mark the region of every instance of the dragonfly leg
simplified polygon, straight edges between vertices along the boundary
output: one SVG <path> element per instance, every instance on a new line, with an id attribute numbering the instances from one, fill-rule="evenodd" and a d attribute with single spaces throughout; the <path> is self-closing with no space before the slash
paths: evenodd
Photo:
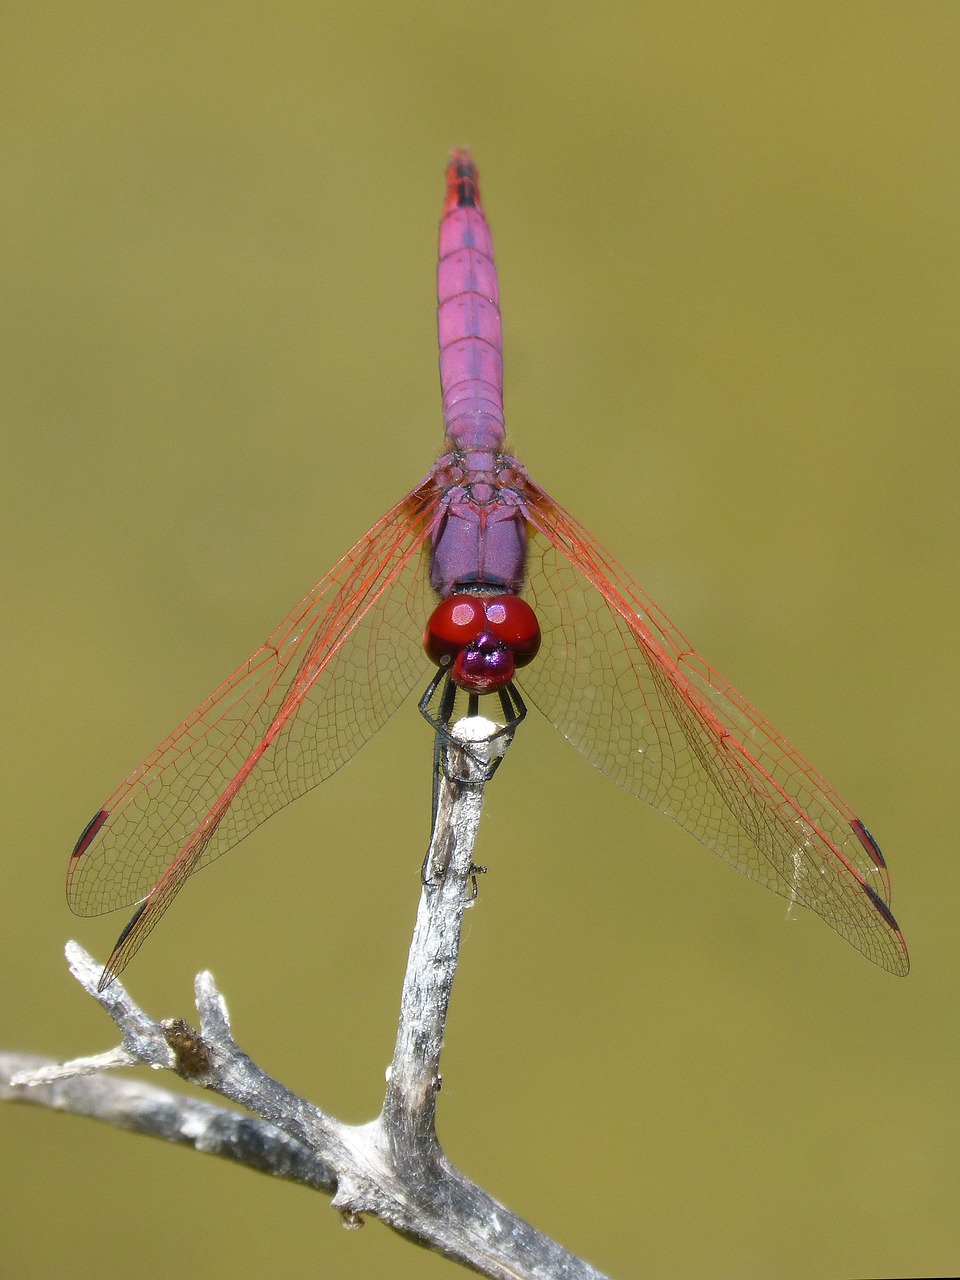
<path id="1" fill-rule="evenodd" d="M 512 681 L 498 691 L 505 722 L 504 728 L 501 732 L 508 732 L 512 735 L 527 714 L 527 709 L 518 689 Z"/>
<path id="2" fill-rule="evenodd" d="M 483 759 L 452 731 L 458 688 L 450 676 L 448 668 L 441 668 L 429 683 L 418 705 L 421 714 L 434 730 L 431 811 L 431 841 L 421 867 L 421 882 L 425 885 L 437 884 L 442 877 L 442 868 L 435 872 L 430 863 L 430 854 L 437 818 L 441 781 L 446 769 L 446 748 L 454 744 L 467 755 L 472 762 L 483 770 L 484 782 L 492 778 L 518 726 L 526 716 L 527 709 L 519 692 L 512 682 L 497 690 L 503 723 L 487 740 L 487 745 L 502 740 L 502 749 L 493 754 L 485 751 Z M 467 715 L 472 718 L 480 715 L 480 694 L 467 692 Z M 486 870 L 477 866 L 472 872 L 473 898 L 478 894 L 477 876 Z M 442 684 L 436 713 L 430 708 Z"/>

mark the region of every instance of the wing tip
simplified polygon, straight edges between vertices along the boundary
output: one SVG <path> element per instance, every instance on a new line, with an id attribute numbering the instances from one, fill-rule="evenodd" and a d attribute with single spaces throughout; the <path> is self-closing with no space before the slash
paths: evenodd
<path id="1" fill-rule="evenodd" d="M 889 972 L 896 976 L 907 976 L 910 970 L 910 961 L 909 952 L 902 932 L 888 904 L 869 884 L 862 882 L 861 888 L 885 927 L 884 938 L 885 946 L 880 950 L 870 947 L 862 947 L 864 953 Z"/>
<path id="2" fill-rule="evenodd" d="M 152 927 L 152 923 L 141 932 L 138 928 L 151 902 L 152 895 L 141 903 L 122 929 L 103 969 L 97 987 L 98 993 L 102 993 L 109 988 L 138 949 Z"/>

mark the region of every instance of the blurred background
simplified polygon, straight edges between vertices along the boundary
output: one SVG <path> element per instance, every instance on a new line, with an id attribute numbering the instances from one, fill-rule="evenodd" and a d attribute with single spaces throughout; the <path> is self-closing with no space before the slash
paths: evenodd
<path id="1" fill-rule="evenodd" d="M 444 1057 L 439 1132 L 451 1159 L 513 1209 L 613 1276 L 849 1277 L 953 1274 L 960 1254 L 960 931 L 955 809 L 958 766 L 958 167 L 960 11 L 954 3 L 349 3 L 69 4 L 5 4 L 0 21 L 0 508 L 2 559 L 2 1044 L 64 1058 L 111 1046 L 113 1026 L 68 976 L 61 951 L 70 936 L 105 958 L 126 916 L 78 921 L 63 903 L 65 860 L 81 828 L 117 783 L 263 639 L 290 607 L 429 466 L 441 443 L 434 312 L 436 232 L 449 147 L 473 147 L 495 236 L 503 299 L 510 440 L 534 477 L 590 528 L 699 647 L 852 801 L 885 849 L 915 968 L 906 981 L 877 970 L 817 920 L 750 883 L 591 769 L 545 722 L 530 718 L 491 789 L 477 856 L 491 868 L 468 922 Z M 192 974 L 211 967 L 228 999 L 238 1040 L 271 1074 L 344 1120 L 365 1121 L 379 1110 L 428 827 L 430 738 L 411 701 L 347 768 L 192 882 L 127 973 L 132 994 L 156 1016 L 192 1016 Z M 207 1276 L 449 1277 L 455 1270 L 372 1222 L 348 1234 L 325 1199 L 209 1158 L 37 1108 L 2 1108 L 2 1269 L 18 1277 L 162 1277 L 184 1265 Z"/>

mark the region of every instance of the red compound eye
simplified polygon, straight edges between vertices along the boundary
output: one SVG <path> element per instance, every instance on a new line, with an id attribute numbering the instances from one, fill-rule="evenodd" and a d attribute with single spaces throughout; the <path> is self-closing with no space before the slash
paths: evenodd
<path id="1" fill-rule="evenodd" d="M 471 641 L 476 639 L 488 626 L 482 600 L 476 597 L 463 595 L 451 597 L 441 602 L 434 610 L 425 629 L 423 643 L 428 656 L 438 666 L 445 665 L 444 660 L 454 659 Z"/>
<path id="2" fill-rule="evenodd" d="M 459 594 L 442 601 L 433 611 L 424 633 L 424 647 L 431 660 L 439 666 L 450 666 L 454 682 L 471 692 L 482 693 L 505 686 L 512 678 L 515 668 L 524 666 L 534 658 L 540 647 L 541 634 L 534 610 L 521 599 L 511 594 L 485 598 Z"/>
<path id="3" fill-rule="evenodd" d="M 516 667 L 527 665 L 536 655 L 541 645 L 541 633 L 534 610 L 524 600 L 512 595 L 501 595 L 485 601 L 484 608 L 488 629 L 511 650 Z"/>

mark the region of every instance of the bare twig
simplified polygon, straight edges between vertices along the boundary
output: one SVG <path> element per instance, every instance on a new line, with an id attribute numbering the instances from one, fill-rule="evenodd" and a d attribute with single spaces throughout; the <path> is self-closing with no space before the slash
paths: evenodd
<path id="1" fill-rule="evenodd" d="M 336 1174 L 305 1147 L 264 1121 L 203 1100 L 160 1088 L 144 1082 L 99 1074 L 65 1076 L 53 1061 L 26 1054 L 0 1053 L 0 1099 L 27 1102 L 105 1121 L 115 1126 L 193 1147 L 199 1151 L 236 1161 L 254 1169 L 331 1193 L 336 1187 Z"/>
<path id="2" fill-rule="evenodd" d="M 462 917 L 476 872 L 472 857 L 485 785 L 510 737 L 476 716 L 456 726 L 456 734 L 471 746 L 445 745 L 437 814 L 402 995 L 398 1036 L 381 1115 L 367 1125 L 345 1125 L 287 1090 L 248 1058 L 232 1039 L 226 1006 L 209 973 L 198 974 L 195 986 L 200 1032 L 180 1020 L 156 1022 L 138 1008 L 118 981 L 99 993 L 100 967 L 74 942 L 67 947 L 71 971 L 122 1030 L 122 1045 L 104 1054 L 56 1066 L 17 1055 L 0 1056 L 0 1097 L 28 1101 L 102 1119 L 117 1126 L 167 1138 L 333 1194 L 332 1203 L 346 1226 L 361 1225 L 363 1214 L 373 1214 L 405 1236 L 487 1276 L 513 1280 L 603 1280 L 601 1274 L 515 1216 L 451 1165 L 437 1142 L 434 1124 L 440 1052 L 459 950 Z M 247 1109 L 254 1119 L 213 1104 L 102 1074 L 105 1070 L 132 1064 L 163 1066 Z"/>

